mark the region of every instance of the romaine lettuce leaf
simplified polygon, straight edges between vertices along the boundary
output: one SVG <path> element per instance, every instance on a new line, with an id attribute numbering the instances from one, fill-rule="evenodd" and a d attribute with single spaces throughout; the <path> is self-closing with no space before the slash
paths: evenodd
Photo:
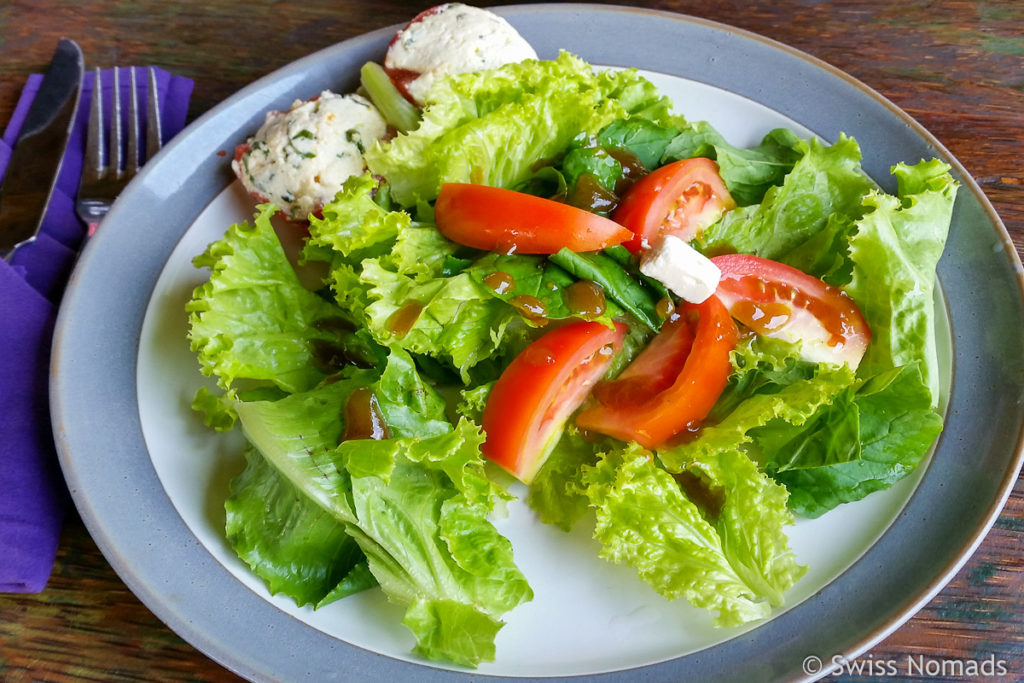
<path id="1" fill-rule="evenodd" d="M 532 591 L 513 562 L 511 544 L 485 519 L 497 499 L 505 496 L 485 476 L 479 448 L 484 438 L 478 427 L 463 419 L 453 431 L 429 438 L 408 438 L 369 442 L 343 442 L 336 454 L 352 474 L 349 532 L 368 557 L 369 568 L 391 600 L 407 608 L 403 622 L 417 638 L 416 651 L 424 656 L 471 666 L 494 658 L 494 637 L 503 624 L 501 615 L 533 597 Z"/>
<path id="2" fill-rule="evenodd" d="M 391 600 L 408 608 L 404 622 L 417 638 L 417 653 L 471 666 L 494 657 L 493 637 L 502 624 L 500 615 L 533 596 L 529 586 L 512 561 L 511 546 L 486 519 L 497 501 L 509 497 L 486 477 L 479 447 L 484 437 L 477 426 L 464 420 L 454 429 L 440 418 L 438 396 L 424 390 L 407 355 L 394 350 L 384 375 L 378 379 L 373 371 L 355 370 L 312 391 L 275 401 L 241 402 L 236 408 L 245 434 L 252 444 L 245 472 L 234 481 L 228 503 L 228 536 L 233 546 L 274 593 L 282 590 L 302 604 L 322 604 L 378 581 Z M 343 406 L 353 389 L 369 385 L 380 397 L 381 412 L 402 418 L 392 426 L 395 432 L 434 431 L 437 435 L 337 442 L 343 432 Z M 423 415 L 401 412 L 396 400 L 412 394 Z"/>
<path id="3" fill-rule="evenodd" d="M 231 482 L 231 494 L 224 505 L 227 513 L 226 537 L 236 552 L 267 585 L 272 594 L 283 592 L 301 605 L 322 603 L 329 595 L 336 600 L 341 584 L 354 591 L 374 584 L 355 568 L 366 560 L 345 529 L 346 511 L 343 500 L 350 486 L 347 472 L 335 466 L 329 455 L 342 435 L 341 411 L 348 396 L 357 387 L 369 385 L 376 377 L 371 371 L 355 371 L 346 379 L 324 385 L 310 392 L 298 393 L 276 401 L 237 402 L 236 411 L 246 437 L 255 446 L 246 450 L 247 469 Z"/>
<path id="4" fill-rule="evenodd" d="M 314 346 L 317 341 L 330 342 L 337 340 L 333 331 L 317 329 L 317 322 L 339 315 L 339 309 L 301 284 L 278 239 L 270 220 L 277 209 L 273 204 L 261 205 L 253 221 L 233 225 L 221 240 L 213 243 L 192 262 L 198 267 L 210 267 L 210 280 L 195 289 L 192 300 L 187 304 L 191 348 L 197 355 L 204 375 L 216 375 L 220 387 L 227 389 L 239 378 L 272 382 L 288 392 L 303 391 L 312 388 L 324 378 L 325 372 L 317 366 Z"/>

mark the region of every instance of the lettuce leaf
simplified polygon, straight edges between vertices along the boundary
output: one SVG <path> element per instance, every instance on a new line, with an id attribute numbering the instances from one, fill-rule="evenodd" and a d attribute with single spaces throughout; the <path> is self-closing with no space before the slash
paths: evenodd
<path id="1" fill-rule="evenodd" d="M 198 267 L 210 267 L 210 280 L 195 289 L 192 300 L 185 306 L 189 316 L 189 338 L 205 375 L 216 375 L 219 386 L 227 390 L 239 378 L 271 382 L 288 392 L 305 391 L 323 380 L 325 372 L 317 367 L 314 346 L 317 341 L 332 342 L 337 336 L 329 330 L 318 329 L 317 322 L 339 315 L 337 308 L 301 284 L 278 239 L 270 220 L 276 209 L 275 205 L 263 204 L 252 221 L 233 225 L 221 240 L 213 243 L 192 262 Z"/>
<path id="2" fill-rule="evenodd" d="M 240 402 L 236 407 L 243 430 L 253 446 L 247 453 L 248 467 L 233 483 L 228 504 L 228 538 L 238 553 L 268 585 L 272 592 L 283 591 L 301 604 L 322 604 L 378 582 L 391 600 L 408 608 L 404 622 L 417 638 L 417 653 L 470 666 L 494 657 L 493 637 L 502 624 L 500 616 L 533 595 L 513 561 L 511 547 L 486 518 L 497 501 L 509 497 L 486 477 L 479 447 L 484 437 L 477 426 L 464 420 L 455 428 L 443 421 L 441 399 L 420 381 L 407 354 L 394 350 L 382 377 L 372 371 L 355 370 L 312 391 L 274 401 Z M 370 385 L 389 419 L 399 417 L 391 427 L 396 434 L 436 432 L 435 436 L 405 436 L 379 441 L 338 441 L 343 431 L 343 406 L 353 389 Z"/>
<path id="3" fill-rule="evenodd" d="M 493 297 L 465 273 L 451 277 L 430 279 L 418 282 L 412 278 L 386 270 L 378 259 L 367 259 L 362 265 L 361 281 L 371 286 L 369 294 L 372 302 L 365 310 L 368 328 L 381 344 L 401 347 L 411 352 L 449 361 L 467 383 L 470 378 L 470 370 L 477 364 L 495 354 L 501 344 L 506 328 L 520 316 L 505 303 Z M 403 333 L 396 333 L 392 323 L 397 311 L 406 311 L 408 306 L 420 307 L 414 323 Z"/>
<path id="4" fill-rule="evenodd" d="M 584 490 L 596 514 L 595 536 L 602 544 L 601 556 L 609 561 L 632 566 L 641 578 L 669 600 L 684 596 L 692 605 L 716 612 L 715 625 L 734 626 L 765 618 L 770 612 L 770 603 L 745 581 L 730 562 L 723 541 L 714 525 L 682 491 L 673 476 L 656 465 L 650 453 L 634 443 L 602 455 L 595 466 L 584 468 Z"/>
<path id="5" fill-rule="evenodd" d="M 584 438 L 578 429 L 571 422 L 566 427 L 554 448 L 530 485 L 526 499 L 529 506 L 535 511 L 542 522 L 556 526 L 568 532 L 586 512 L 589 506 L 588 497 L 582 493 L 584 487 L 582 481 L 585 465 L 594 465 L 597 457 L 595 445 Z"/>
<path id="6" fill-rule="evenodd" d="M 247 469 L 231 482 L 231 493 L 225 504 L 227 539 L 234 550 L 266 584 L 272 594 L 283 592 L 301 605 L 325 603 L 326 598 L 338 599 L 340 585 L 353 592 L 371 586 L 375 581 L 356 568 L 366 562 L 358 546 L 345 530 L 346 510 L 343 500 L 349 488 L 348 473 L 336 467 L 328 454 L 337 446 L 343 427 L 340 416 L 346 399 L 357 387 L 369 385 L 376 377 L 370 371 L 356 371 L 348 378 L 275 401 L 238 402 L 235 408 L 244 433 L 253 446 L 246 450 Z"/>
<path id="7" fill-rule="evenodd" d="M 847 402 L 846 412 L 855 411 L 858 430 L 859 457 L 845 461 L 830 462 L 815 454 L 815 449 L 809 448 L 803 452 L 795 446 L 780 451 L 791 451 L 785 468 L 777 468 L 778 459 L 771 460 L 767 466 L 775 479 L 786 486 L 791 495 L 790 504 L 800 515 L 817 517 L 840 504 L 861 499 L 874 491 L 886 489 L 915 469 L 942 430 L 942 417 L 932 410 L 930 394 L 915 364 L 882 374 L 862 384 Z M 832 423 L 812 425 L 812 429 L 822 442 L 829 442 Z"/>
<path id="8" fill-rule="evenodd" d="M 367 150 L 365 157 L 371 172 L 387 177 L 392 195 L 403 206 L 412 206 L 419 200 L 434 200 L 443 182 L 469 182 L 510 188 L 528 179 L 537 160 L 560 157 L 578 135 L 595 135 L 610 122 L 633 114 L 654 120 L 668 119 L 669 101 L 634 71 L 594 71 L 587 63 L 565 52 L 554 61 L 529 60 L 486 71 L 440 78 L 426 97 L 421 125 L 417 129 Z"/>
<path id="9" fill-rule="evenodd" d="M 447 421 L 445 413 L 445 402 L 435 389 L 421 378 L 410 355 L 400 348 L 396 347 L 390 350 L 386 365 L 380 379 L 374 386 L 374 394 L 377 399 L 379 407 L 392 435 L 396 437 L 435 436 L 451 431 L 452 425 Z"/>
<path id="10" fill-rule="evenodd" d="M 484 437 L 477 426 L 463 419 L 453 431 L 429 438 L 408 438 L 369 442 L 343 442 L 336 453 L 352 474 L 349 531 L 368 558 L 369 568 L 391 600 L 407 608 L 403 622 L 417 638 L 416 652 L 426 657 L 471 666 L 494 659 L 494 637 L 503 624 L 501 615 L 533 597 L 531 589 L 513 561 L 511 544 L 485 519 L 501 492 L 486 478 L 479 449 Z"/>
<path id="11" fill-rule="evenodd" d="M 697 242 L 703 251 L 750 253 L 765 258 L 784 261 L 788 253 L 823 230 L 833 215 L 858 217 L 863 213 L 862 198 L 873 186 L 860 167 L 860 148 L 853 138 L 842 135 L 835 144 L 828 146 L 815 138 L 799 144 L 802 154 L 781 185 L 769 187 L 760 204 L 742 207 L 726 214 L 719 222 L 708 227 Z"/>
<path id="12" fill-rule="evenodd" d="M 841 391 L 854 383 L 854 374 L 847 366 L 825 366 L 820 366 L 813 377 L 794 381 L 770 393 L 755 393 L 740 403 L 727 415 L 714 424 L 707 424 L 695 439 L 677 447 L 659 452 L 659 457 L 669 471 L 677 472 L 685 469 L 689 463 L 712 457 L 718 452 L 741 449 L 757 451 L 760 446 L 755 439 L 755 429 L 775 422 L 802 427 L 823 406 L 829 406 Z M 769 455 L 757 455 L 759 462 L 777 456 L 773 453 Z"/>
<path id="13" fill-rule="evenodd" d="M 933 160 L 910 166 L 901 163 L 892 169 L 898 180 L 898 198 L 875 192 L 864 199 L 869 211 L 858 223 L 849 241 L 850 258 L 853 264 L 853 279 L 845 289 L 859 305 L 873 333 L 872 341 L 860 366 L 861 376 L 868 376 L 903 365 L 919 363 L 921 375 L 931 395 L 931 406 L 937 405 L 939 394 L 939 376 L 935 342 L 934 288 L 936 267 L 944 247 L 950 223 L 957 187 L 943 162 Z"/>
<path id="14" fill-rule="evenodd" d="M 693 460 L 687 464 L 685 471 L 697 477 L 702 487 L 713 496 L 720 496 L 721 506 L 717 509 L 706 509 L 706 514 L 714 520 L 725 554 L 734 570 L 755 593 L 767 599 L 773 607 L 782 606 L 784 593 L 805 573 L 806 568 L 797 564 L 795 557 L 789 547 L 785 528 L 793 524 L 793 516 L 786 504 L 790 495 L 785 488 L 768 477 L 748 456 L 736 449 L 718 451 Z M 658 458 L 662 459 L 663 451 L 658 450 Z"/>
<path id="15" fill-rule="evenodd" d="M 324 206 L 322 219 L 311 215 L 309 230 L 310 236 L 308 242 L 309 247 L 326 247 L 346 257 L 378 253 L 393 242 L 401 230 L 411 223 L 411 216 L 403 212 L 385 210 L 372 199 L 378 184 L 368 173 L 349 178 L 333 201 Z"/>

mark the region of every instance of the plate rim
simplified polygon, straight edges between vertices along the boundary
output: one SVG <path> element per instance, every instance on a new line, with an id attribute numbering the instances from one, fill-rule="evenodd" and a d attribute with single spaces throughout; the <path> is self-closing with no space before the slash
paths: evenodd
<path id="1" fill-rule="evenodd" d="M 118 542 L 109 522 L 96 509 L 96 504 L 80 487 L 83 481 L 71 451 L 78 436 L 68 433 L 68 427 L 75 419 L 71 412 L 75 392 L 71 377 L 79 376 L 66 370 L 69 363 L 97 358 L 74 347 L 76 335 L 81 335 L 81 324 L 76 314 L 83 305 L 89 275 L 98 269 L 99 257 L 119 252 L 115 238 L 125 231 L 114 225 L 107 235 L 102 232 L 88 245 L 68 287 L 67 305 L 61 307 L 54 337 L 51 377 L 51 399 L 55 437 L 61 462 L 75 501 L 90 533 L 123 580 L 143 602 L 174 630 L 210 657 L 238 673 L 255 678 L 275 679 L 273 668 L 251 666 L 230 652 L 221 652 L 208 634 L 210 627 L 197 624 L 141 576 L 134 573 L 131 559 L 120 555 Z M 753 42 L 769 50 L 780 51 L 810 67 L 842 81 L 883 108 L 888 116 L 895 116 L 951 166 L 962 179 L 963 189 L 970 192 L 1000 239 L 1011 268 L 1016 268 L 1017 299 L 1024 299 L 1024 278 L 1016 250 L 999 216 L 961 163 L 927 130 L 886 98 L 848 74 L 811 55 L 755 33 L 705 19 L 658 10 L 582 4 L 543 4 L 491 8 L 513 21 L 543 14 L 585 14 L 588 18 L 636 16 L 642 22 L 656 19 L 696 27 L 735 39 Z M 115 224 L 121 216 L 129 216 L 132 205 L 158 194 L 151 188 L 146 189 L 146 181 L 160 170 L 161 160 L 173 157 L 179 148 L 184 148 L 187 137 L 193 142 L 221 117 L 259 97 L 272 84 L 279 84 L 307 67 L 315 70 L 336 55 L 371 51 L 388 39 L 395 29 L 392 25 L 321 50 L 284 67 L 246 87 L 199 118 L 169 144 L 143 172 L 111 212 L 109 220 Z M 843 648 L 847 657 L 852 659 L 896 629 L 932 598 L 970 557 L 991 527 L 1010 494 L 1024 459 L 1024 424 L 1023 420 L 1018 426 L 1016 442 L 995 496 L 957 554 L 947 560 L 925 587 L 901 603 L 895 614 Z M 376 673 L 397 665 L 405 675 L 412 674 L 421 679 L 452 675 L 452 671 L 411 664 L 366 651 L 369 656 L 361 665 Z M 672 663 L 692 658 L 707 659 L 703 651 L 664 663 L 608 674 L 612 676 L 641 672 L 653 676 L 670 675 Z M 136 301 L 129 317 L 138 324 L 117 323 L 109 327 L 130 333 L 140 330 L 146 306 L 142 305 L 142 316 Z M 147 282 L 146 293 L 137 297 L 148 301 L 159 272 L 149 274 L 129 269 L 142 282 Z M 795 659 L 787 666 L 773 666 L 773 675 L 798 676 Z M 127 375 L 135 376 L 135 366 L 130 352 L 119 348 L 122 365 L 129 365 Z M 132 483 L 152 485 L 154 479 L 136 471 Z M 703 81 L 732 92 L 738 92 L 727 85 Z M 251 119 L 261 118 L 265 108 L 253 111 Z M 162 240 L 159 246 L 177 242 L 176 238 Z M 751 633 L 770 629 L 772 621 Z M 703 80 L 691 74 L 681 74 L 688 79 Z M 123 366 L 117 377 L 123 382 L 125 375 Z M 342 645 L 347 649 L 356 647 L 337 642 L 334 649 Z M 165 501 L 176 518 L 177 513 L 169 501 Z M 829 586 L 841 583 L 845 572 Z M 159 520 L 171 526 L 176 526 L 172 520 Z M 916 490 L 907 506 L 920 494 Z M 141 427 L 133 437 L 142 438 Z M 864 555 L 854 565 L 866 562 Z"/>

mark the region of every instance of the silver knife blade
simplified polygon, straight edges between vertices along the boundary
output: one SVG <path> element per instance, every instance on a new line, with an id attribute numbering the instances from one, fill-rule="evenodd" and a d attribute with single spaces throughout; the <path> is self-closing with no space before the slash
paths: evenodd
<path id="1" fill-rule="evenodd" d="M 0 190 L 0 252 L 8 261 L 17 248 L 35 240 L 55 186 L 77 110 L 84 67 L 83 55 L 78 45 L 70 39 L 61 39 L 27 115 L 13 150 Z"/>

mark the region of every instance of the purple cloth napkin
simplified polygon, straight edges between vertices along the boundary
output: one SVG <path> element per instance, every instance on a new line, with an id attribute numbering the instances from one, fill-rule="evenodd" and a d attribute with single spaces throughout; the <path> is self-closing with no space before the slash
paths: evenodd
<path id="1" fill-rule="evenodd" d="M 57 189 L 48 207 L 39 238 L 16 252 L 10 264 L 0 259 L 0 592 L 41 592 L 52 570 L 68 496 L 56 456 L 50 422 L 48 390 L 50 347 L 57 307 L 86 230 L 73 211 L 82 165 L 86 125 L 93 89 L 93 73 L 85 75 L 77 117 L 59 175 Z M 183 128 L 193 81 L 157 69 L 157 87 L 161 105 L 164 142 Z M 43 76 L 34 75 L 29 78 L 0 143 L 0 179 L 5 172 L 17 137 Z M 136 72 L 140 108 L 145 109 L 148 78 L 144 68 Z M 119 70 L 123 114 L 126 118 L 129 89 L 128 68 Z M 109 69 L 103 76 L 105 109 L 110 112 L 112 79 Z"/>

